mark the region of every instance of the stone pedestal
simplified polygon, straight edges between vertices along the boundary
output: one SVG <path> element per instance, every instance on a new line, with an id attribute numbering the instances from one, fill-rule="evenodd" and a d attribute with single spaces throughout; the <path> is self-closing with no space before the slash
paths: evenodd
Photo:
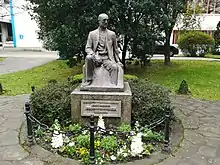
<path id="1" fill-rule="evenodd" d="M 132 95 L 131 90 L 129 85 L 126 81 L 124 84 L 124 91 L 122 92 L 104 92 L 84 91 L 80 91 L 80 86 L 75 89 L 71 94 L 71 114 L 72 120 L 75 124 L 75 122 L 84 123 L 89 121 L 89 116 L 93 114 L 95 116 L 98 118 L 99 115 L 102 115 L 107 125 L 112 124 L 117 125 L 123 122 L 129 124 L 130 124 L 131 120 L 131 109 Z"/>

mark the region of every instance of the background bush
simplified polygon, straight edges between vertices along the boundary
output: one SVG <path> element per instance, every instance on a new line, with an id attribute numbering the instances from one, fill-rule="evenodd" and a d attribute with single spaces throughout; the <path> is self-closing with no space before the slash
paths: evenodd
<path id="1" fill-rule="evenodd" d="M 213 49 L 215 43 L 213 38 L 207 34 L 199 31 L 189 31 L 191 32 L 186 32 L 180 35 L 179 39 L 178 40 L 178 45 L 179 47 L 182 51 L 184 55 L 189 56 L 198 56 L 202 57 L 209 52 L 209 50 Z"/>
<path id="2" fill-rule="evenodd" d="M 136 81 L 130 81 L 130 84 L 132 92 L 132 116 L 134 121 L 139 121 L 139 123 L 143 126 L 152 124 L 154 122 L 159 120 L 164 117 L 165 113 L 165 108 L 171 106 L 170 96 L 169 95 L 170 91 L 166 88 L 160 85 L 155 84 L 150 82 L 146 80 L 140 80 Z"/>
<path id="3" fill-rule="evenodd" d="M 53 84 L 55 83 L 49 84 L 44 88 L 37 90 L 31 95 L 30 100 L 30 104 L 33 116 L 34 116 L 42 122 L 48 125 L 48 126 L 52 125 L 55 119 L 58 119 L 61 124 L 64 125 L 70 122 L 71 121 L 70 116 L 71 118 L 71 102 L 70 93 L 75 89 L 76 85 L 71 85 L 73 84 L 67 82 L 65 83 L 59 83 Z"/>

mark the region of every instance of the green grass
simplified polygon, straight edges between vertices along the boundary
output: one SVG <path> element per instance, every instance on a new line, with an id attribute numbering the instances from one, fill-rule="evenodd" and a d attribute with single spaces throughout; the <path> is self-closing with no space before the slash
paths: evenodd
<path id="1" fill-rule="evenodd" d="M 137 76 L 140 78 L 147 78 L 153 82 L 164 85 L 170 89 L 174 92 L 177 90 L 182 80 L 186 80 L 192 92 L 193 97 L 211 100 L 220 100 L 220 62 L 197 61 L 172 61 L 172 66 L 164 66 L 162 61 L 156 61 L 152 60 L 152 66 L 144 68 L 136 67 L 129 68 L 129 73 Z"/>
<path id="2" fill-rule="evenodd" d="M 141 68 L 138 66 L 129 66 L 127 74 L 133 74 L 141 78 L 147 78 L 151 81 L 166 86 L 174 92 L 177 90 L 182 80 L 186 80 L 192 92 L 193 97 L 195 97 L 210 100 L 220 100 L 220 62 L 198 61 L 172 61 L 172 66 L 164 66 L 162 60 L 152 60 L 152 66 Z M 65 61 L 58 60 L 39 67 L 34 68 L 29 70 L 19 72 L 0 76 L 0 81 L 3 85 L 5 91 L 4 95 L 14 95 L 30 93 L 31 91 L 30 86 L 35 85 L 37 89 L 43 87 L 49 80 L 54 79 L 61 81 L 67 80 L 68 77 L 77 74 L 81 73 L 81 66 L 70 68 L 66 65 Z"/>
<path id="3" fill-rule="evenodd" d="M 0 62 L 4 61 L 6 59 L 1 57 L 0 58 Z"/>
<path id="4" fill-rule="evenodd" d="M 33 84 L 36 88 L 40 88 L 44 86 L 49 80 L 54 79 L 58 81 L 68 80 L 67 79 L 68 77 L 77 74 L 81 72 L 81 67 L 76 67 L 70 68 L 66 65 L 65 61 L 58 60 L 49 63 L 45 65 L 28 70 L 9 74 L 3 75 L 0 76 L 0 81 L 3 86 L 4 91 L 5 89 L 4 95 L 14 95 L 30 93 L 31 91 L 31 87 Z"/>
<path id="5" fill-rule="evenodd" d="M 206 56 L 205 54 L 205 58 L 209 58 L 220 59 L 220 55 L 207 54 Z"/>

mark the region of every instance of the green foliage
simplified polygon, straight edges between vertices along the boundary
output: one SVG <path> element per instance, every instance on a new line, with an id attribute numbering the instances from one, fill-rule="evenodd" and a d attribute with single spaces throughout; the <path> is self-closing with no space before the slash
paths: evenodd
<path id="1" fill-rule="evenodd" d="M 31 109 L 34 116 L 42 122 L 48 125 L 48 126 L 52 125 L 56 118 L 57 119 L 58 119 L 62 126 L 63 125 L 64 125 L 70 121 L 71 111 L 71 107 L 70 94 L 75 88 L 75 86 L 70 84 L 71 83 L 59 83 L 57 84 L 50 85 L 52 84 L 50 84 L 43 88 L 38 90 L 35 92 L 31 94 L 30 101 Z"/>
<path id="2" fill-rule="evenodd" d="M 81 126 L 78 124 L 72 124 L 74 125 L 70 124 L 68 128 L 68 130 L 73 132 L 80 131 L 81 130 Z"/>
<path id="3" fill-rule="evenodd" d="M 80 135 L 76 137 L 76 141 L 78 145 L 82 147 L 89 148 L 90 142 L 90 135 Z"/>
<path id="4" fill-rule="evenodd" d="M 203 56 L 209 52 L 210 48 L 213 48 L 214 44 L 214 40 L 212 37 L 205 33 L 198 31 L 191 31 L 183 34 L 182 34 L 178 40 L 178 43 L 179 47 L 185 55 L 190 56 Z"/>
<path id="5" fill-rule="evenodd" d="M 45 0 L 27 0 L 34 5 L 26 5 L 33 17 L 38 22 L 40 29 L 39 37 L 44 40 L 44 45 L 47 49 L 58 50 L 60 57 L 70 59 L 70 65 L 73 65 L 79 61 L 85 56 L 85 52 L 84 52 L 86 40 L 89 32 L 97 27 L 97 16 L 101 13 L 106 13 L 110 16 L 109 21 L 109 29 L 115 30 L 117 35 L 124 35 L 123 44 L 123 54 L 122 61 L 125 65 L 125 57 L 128 44 L 137 43 L 141 41 L 138 45 L 146 50 L 150 50 L 155 41 L 159 40 L 162 31 L 161 26 L 171 20 L 175 22 L 175 16 L 181 11 L 182 7 L 181 0 L 175 1 L 165 1 L 145 0 L 135 1 L 113 0 L 110 1 L 106 0 L 92 0 L 88 1 L 76 0 L 68 0 L 64 1 L 54 0 L 49 1 Z M 143 60 L 146 53 L 142 54 L 133 51 L 135 55 L 139 57 Z M 175 9 L 175 15 L 170 14 L 173 9 Z M 162 17 L 165 13 L 167 17 Z M 169 6 L 169 9 L 164 7 Z M 135 46 L 131 47 L 135 49 Z"/>
<path id="6" fill-rule="evenodd" d="M 42 137 L 46 134 L 45 133 L 40 127 L 39 125 L 38 127 L 35 131 L 35 136 L 38 137 Z"/>
<path id="7" fill-rule="evenodd" d="M 138 79 L 137 76 L 128 74 L 126 74 L 125 73 L 124 78 L 125 81 L 130 80 L 137 80 Z"/>
<path id="8" fill-rule="evenodd" d="M 160 134 L 161 133 L 153 132 L 151 131 L 153 130 L 149 130 L 145 132 L 144 132 L 143 136 L 143 140 L 146 141 L 156 141 L 163 142 L 164 138 L 165 137 Z M 150 149 L 149 150 L 150 152 Z"/>
<path id="9" fill-rule="evenodd" d="M 140 125 L 145 126 L 157 121 L 164 117 L 165 113 L 165 108 L 171 106 L 171 103 L 169 95 L 169 90 L 164 87 L 160 85 L 154 84 L 146 80 L 137 80 L 139 81 L 134 81 L 130 82 L 131 89 L 132 91 L 132 112 L 133 120 L 135 121 L 139 121 Z"/>
<path id="10" fill-rule="evenodd" d="M 116 150 L 117 146 L 117 138 L 114 136 L 108 136 L 102 139 L 101 140 L 101 149 L 102 147 L 105 151 L 110 152 L 114 152 L 112 151 Z"/>
<path id="11" fill-rule="evenodd" d="M 74 75 L 71 80 L 71 81 L 73 84 L 80 83 L 81 83 L 83 78 L 83 74 L 76 74 L 78 75 Z"/>
<path id="12" fill-rule="evenodd" d="M 122 123 L 118 129 L 118 131 L 123 132 L 130 132 L 131 130 L 131 126 L 128 124 Z"/>
<path id="13" fill-rule="evenodd" d="M 220 54 L 220 53 L 217 49 L 220 45 L 220 21 L 219 21 L 216 28 L 216 31 L 214 31 L 214 36 L 215 44 L 215 48 L 213 50 L 213 54 Z"/>
<path id="14" fill-rule="evenodd" d="M 164 64 L 166 65 L 170 65 L 170 38 L 172 34 L 172 31 L 179 17 L 177 17 L 186 11 L 186 0 L 154 0 L 154 1 L 157 5 L 157 7 L 152 9 L 159 11 L 158 12 L 160 13 L 157 15 L 156 15 L 158 23 L 158 25 L 163 33 L 164 35 L 163 39 L 165 50 L 166 50 L 164 55 L 165 55 L 166 59 L 165 57 Z"/>
<path id="15" fill-rule="evenodd" d="M 190 91 L 187 83 L 186 80 L 183 80 L 180 85 L 178 90 L 177 91 L 178 94 L 185 94 L 183 95 L 191 94 L 191 92 Z"/>

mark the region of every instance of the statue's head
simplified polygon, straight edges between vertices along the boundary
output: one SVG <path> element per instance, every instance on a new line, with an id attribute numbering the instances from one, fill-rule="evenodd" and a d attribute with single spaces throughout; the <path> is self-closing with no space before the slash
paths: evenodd
<path id="1" fill-rule="evenodd" d="M 108 24 L 108 15 L 103 13 L 99 15 L 98 18 L 99 26 L 104 29 L 107 28 Z"/>

